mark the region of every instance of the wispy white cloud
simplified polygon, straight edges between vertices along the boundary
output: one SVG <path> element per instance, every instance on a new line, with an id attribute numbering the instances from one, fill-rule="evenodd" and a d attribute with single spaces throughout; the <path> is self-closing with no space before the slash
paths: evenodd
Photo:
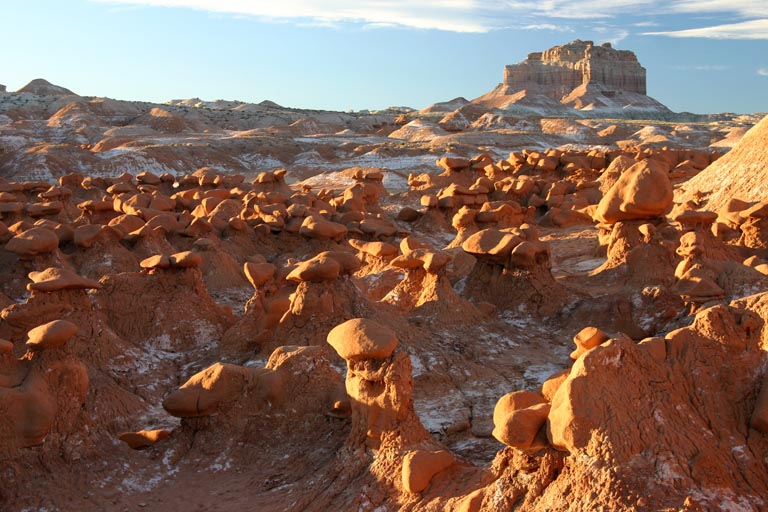
<path id="1" fill-rule="evenodd" d="M 627 30 L 610 26 L 599 26 L 594 28 L 594 31 L 598 33 L 603 36 L 605 40 L 613 45 L 617 45 L 621 41 L 626 38 L 629 34 Z"/>
<path id="2" fill-rule="evenodd" d="M 404 26 L 421 29 L 435 29 L 458 32 L 485 32 L 493 28 L 493 24 L 484 19 L 477 10 L 477 0 L 432 0 L 416 3 L 405 0 L 391 0 L 384 2 L 380 0 L 328 0 L 324 1 L 300 0 L 258 1 L 246 0 L 91 0 L 100 3 L 123 4 L 133 4 L 160 7 L 182 7 L 220 13 L 246 15 L 277 22 L 294 21 L 305 22 L 309 20 L 322 24 L 345 22 L 359 22 L 367 25 Z"/>
<path id="3" fill-rule="evenodd" d="M 762 19 L 758 20 L 753 20 L 737 23 L 719 25 L 707 27 L 674 31 L 652 32 L 645 33 L 644 35 L 650 35 L 674 37 L 679 38 L 698 38 L 721 39 L 737 39 L 760 40 L 768 40 L 768 19 Z"/>
<path id="4" fill-rule="evenodd" d="M 252 0 L 89 0 L 105 4 L 189 8 L 224 14 L 249 16 L 265 21 L 325 26 L 351 22 L 371 27 L 403 27 L 461 32 L 480 33 L 500 29 L 551 30 L 564 30 L 559 21 L 572 20 L 576 23 L 587 20 L 604 20 L 621 27 L 621 20 L 628 16 L 638 17 L 634 27 L 656 27 L 657 17 L 677 14 L 696 15 L 696 19 L 709 16 L 719 20 L 728 20 L 730 24 L 701 28 L 670 29 L 646 34 L 674 37 L 697 37 L 747 39 L 768 39 L 768 0 L 612 0 L 608 3 L 604 0 L 428 0 L 417 2 L 410 0 L 285 0 L 272 1 Z M 627 37 L 628 32 L 622 28 L 614 32 L 610 41 L 616 43 Z"/>
<path id="5" fill-rule="evenodd" d="M 761 76 L 768 76 L 768 68 L 761 68 L 757 70 L 757 74 Z"/>
<path id="6" fill-rule="evenodd" d="M 757 18 L 768 17 L 768 3 L 764 0 L 674 0 L 671 5 L 674 12 L 695 14 L 708 13 L 732 13 L 744 18 Z"/>
<path id="7" fill-rule="evenodd" d="M 565 32 L 574 32 L 574 29 L 568 26 L 551 24 L 547 23 L 541 24 L 533 24 L 517 27 L 522 30 L 545 30 Z"/>

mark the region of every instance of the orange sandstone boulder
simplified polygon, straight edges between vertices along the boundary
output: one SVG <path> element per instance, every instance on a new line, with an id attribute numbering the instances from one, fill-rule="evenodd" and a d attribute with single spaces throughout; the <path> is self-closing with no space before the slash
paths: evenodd
<path id="1" fill-rule="evenodd" d="M 164 254 L 157 254 L 143 259 L 140 263 L 141 268 L 148 270 L 158 268 L 165 269 L 169 268 L 171 264 L 169 256 Z"/>
<path id="2" fill-rule="evenodd" d="M 102 286 L 96 281 L 83 277 L 68 269 L 54 267 L 50 267 L 42 271 L 34 271 L 27 274 L 33 283 L 27 284 L 27 289 L 31 291 L 44 292 L 51 292 L 70 289 L 98 289 Z"/>
<path id="3" fill-rule="evenodd" d="M 545 402 L 525 408 L 514 410 L 506 416 L 494 427 L 493 436 L 505 445 L 527 452 L 539 450 L 548 444 L 542 439 L 537 439 L 547 421 L 551 405 Z"/>
<path id="4" fill-rule="evenodd" d="M 574 342 L 577 348 L 570 354 L 570 358 L 574 360 L 578 359 L 582 354 L 598 346 L 609 339 L 606 333 L 595 327 L 589 326 L 581 330 L 574 338 Z"/>
<path id="5" fill-rule="evenodd" d="M 58 347 L 62 346 L 78 332 L 78 327 L 74 324 L 65 320 L 55 320 L 34 328 L 27 333 L 28 339 L 25 346 L 35 350 L 39 350 Z"/>
<path id="6" fill-rule="evenodd" d="M 415 450 L 407 453 L 403 459 L 402 476 L 403 486 L 407 492 L 414 493 L 419 493 L 426 489 L 435 475 L 444 470 L 454 465 L 456 462 L 452 454 L 445 450 L 428 451 L 426 450 Z"/>
<path id="7" fill-rule="evenodd" d="M 391 329 L 371 320 L 360 318 L 356 318 L 345 322 L 335 327 L 328 333 L 327 341 L 343 359 L 350 361 L 366 359 L 382 359 L 388 357 L 394 350 L 398 342 L 396 335 Z"/>
<path id="8" fill-rule="evenodd" d="M 612 187 L 604 196 L 598 205 L 595 214 L 595 219 L 600 223 L 611 224 L 621 221 L 653 218 L 663 216 L 672 205 L 673 199 L 673 192 L 668 169 L 664 163 L 653 160 L 642 160 L 624 171 Z"/>
<path id="9" fill-rule="evenodd" d="M 271 263 L 264 263 L 244 262 L 244 274 L 254 288 L 258 288 L 273 278 L 276 272 L 276 266 Z"/>
<path id="10" fill-rule="evenodd" d="M 198 267 L 202 262 L 202 256 L 198 253 L 191 251 L 185 251 L 176 253 L 169 256 L 169 262 L 172 267 L 181 268 L 187 268 Z"/>
<path id="11" fill-rule="evenodd" d="M 47 228 L 41 227 L 34 227 L 16 235 L 7 242 L 5 249 L 16 254 L 21 258 L 27 259 L 32 258 L 38 255 L 50 253 L 57 249 L 59 243 L 59 239 L 53 231 Z"/>
<path id="12" fill-rule="evenodd" d="M 236 399 L 251 377 L 247 368 L 231 364 L 217 363 L 194 375 L 178 389 L 172 392 L 163 402 L 163 408 L 175 417 L 188 417 L 205 416 L 213 414 L 221 404 Z"/>
<path id="13" fill-rule="evenodd" d="M 153 445 L 157 442 L 167 438 L 171 432 L 164 429 L 158 429 L 154 430 L 142 430 L 135 432 L 127 432 L 121 433 L 118 437 L 119 440 L 125 442 L 131 449 L 139 449 L 148 447 Z"/>
<path id="14" fill-rule="evenodd" d="M 320 282 L 333 280 L 338 278 L 341 272 L 342 268 L 339 262 L 335 259 L 330 257 L 319 255 L 306 261 L 300 263 L 286 276 L 286 280 L 298 282 Z"/>

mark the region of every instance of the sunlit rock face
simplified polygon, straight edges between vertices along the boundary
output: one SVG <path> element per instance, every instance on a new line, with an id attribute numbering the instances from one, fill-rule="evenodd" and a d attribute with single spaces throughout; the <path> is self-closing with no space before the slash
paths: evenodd
<path id="1" fill-rule="evenodd" d="M 602 86 L 608 94 L 623 91 L 646 95 L 646 69 L 640 65 L 633 51 L 613 49 L 609 42 L 596 47 L 592 41 L 577 40 L 568 44 L 529 54 L 526 60 L 514 65 L 505 66 L 503 84 L 509 87 L 511 92 L 526 89 L 532 84 L 538 85 L 544 93 L 556 100 L 563 98 L 579 86 L 588 84 Z"/>

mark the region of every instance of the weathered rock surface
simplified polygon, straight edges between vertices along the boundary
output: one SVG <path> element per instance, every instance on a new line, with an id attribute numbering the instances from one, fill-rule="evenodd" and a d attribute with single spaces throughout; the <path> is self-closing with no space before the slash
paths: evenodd
<path id="1" fill-rule="evenodd" d="M 608 42 L 596 47 L 592 41 L 575 40 L 571 43 L 528 55 L 527 59 L 518 64 L 505 66 L 503 81 L 497 88 L 485 95 L 472 101 L 476 104 L 499 108 L 527 107 L 533 110 L 546 111 L 570 108 L 577 110 L 602 111 L 620 111 L 627 108 L 658 113 L 670 112 L 667 108 L 646 95 L 646 70 L 639 63 L 634 53 L 630 51 L 613 49 Z"/>
<path id="2" fill-rule="evenodd" d="M 731 198 L 746 201 L 768 201 L 765 172 L 768 167 L 768 158 L 764 150 L 768 142 L 768 115 L 746 133 L 739 143 L 727 154 L 709 166 L 702 172 L 681 186 L 681 193 L 676 197 L 676 201 L 682 203 L 692 200 L 712 211 L 719 211 Z"/>

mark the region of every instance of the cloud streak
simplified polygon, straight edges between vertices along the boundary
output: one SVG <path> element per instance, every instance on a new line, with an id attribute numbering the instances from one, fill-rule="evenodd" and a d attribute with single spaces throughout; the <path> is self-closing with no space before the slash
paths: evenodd
<path id="1" fill-rule="evenodd" d="M 761 68 L 757 70 L 757 74 L 761 76 L 768 76 L 768 68 Z"/>
<path id="2" fill-rule="evenodd" d="M 187 8 L 223 14 L 247 16 L 270 22 L 328 26 L 343 23 L 354 23 L 372 27 L 402 27 L 472 33 L 481 33 L 501 29 L 536 30 L 563 30 L 562 20 L 584 21 L 597 20 L 613 23 L 616 36 L 612 42 L 617 42 L 629 35 L 618 20 L 630 15 L 636 19 L 634 27 L 651 27 L 658 23 L 658 16 L 686 14 L 690 20 L 695 15 L 715 16 L 733 23 L 708 27 L 646 32 L 645 35 L 675 37 L 700 37 L 722 39 L 768 39 L 768 0 L 614 0 L 607 2 L 600 0 L 431 0 L 416 2 L 409 0 L 283 0 L 275 2 L 244 0 L 90 0 L 102 4 L 147 6 L 173 8 Z M 581 27 L 586 32 L 593 27 Z"/>
<path id="3" fill-rule="evenodd" d="M 268 2 L 245 0 L 91 0 L 99 3 L 120 4 L 131 4 L 157 7 L 178 8 L 182 7 L 218 13 L 252 16 L 266 21 L 281 22 L 298 22 L 305 23 L 309 20 L 321 24 L 331 24 L 343 22 L 355 22 L 367 25 L 386 26 L 403 26 L 420 29 L 434 29 L 457 32 L 486 32 L 495 27 L 478 12 L 476 0 L 432 0 L 416 4 L 405 0 L 392 0 L 385 2 L 378 0 L 331 0 L 327 1 L 297 0 L 282 0 L 275 2 Z"/>
<path id="4" fill-rule="evenodd" d="M 760 40 L 768 40 L 768 19 L 762 19 L 760 20 L 752 20 L 739 23 L 726 24 L 707 27 L 674 31 L 650 32 L 644 33 L 644 35 L 664 36 L 681 38 L 733 39 Z"/>
<path id="5" fill-rule="evenodd" d="M 545 23 L 541 24 L 533 24 L 517 27 L 522 30 L 544 30 L 555 31 L 570 32 L 574 32 L 574 30 L 567 26 L 557 25 L 549 23 Z"/>

